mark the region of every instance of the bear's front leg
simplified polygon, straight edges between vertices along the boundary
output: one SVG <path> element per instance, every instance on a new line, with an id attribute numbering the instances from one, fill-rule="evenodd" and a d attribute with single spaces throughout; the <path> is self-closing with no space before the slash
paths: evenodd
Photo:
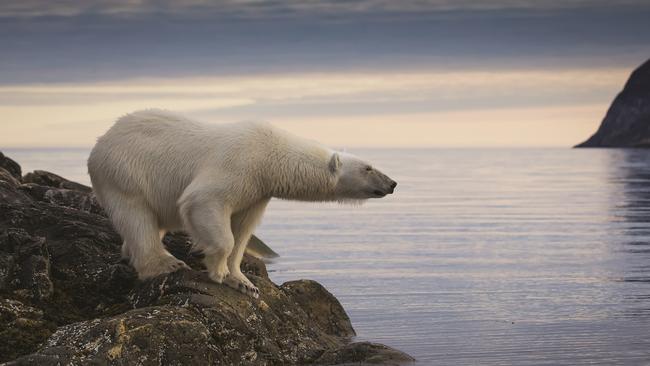
<path id="1" fill-rule="evenodd" d="M 186 228 L 194 242 L 193 250 L 200 251 L 204 254 L 204 262 L 210 278 L 217 283 L 223 283 L 224 280 L 230 273 L 228 266 L 228 259 L 234 246 L 234 238 L 231 230 L 230 217 L 230 212 L 217 202 L 198 199 L 202 195 L 191 195 L 183 200 L 181 207 L 181 212 Z"/>
<path id="2" fill-rule="evenodd" d="M 231 219 L 231 224 L 235 242 L 234 247 L 228 261 L 228 265 L 230 269 L 230 274 L 225 280 L 226 284 L 254 298 L 258 298 L 260 293 L 258 288 L 241 272 L 241 264 L 244 253 L 249 240 L 254 230 L 261 220 L 263 214 L 270 199 L 265 198 L 250 207 L 235 214 Z"/>

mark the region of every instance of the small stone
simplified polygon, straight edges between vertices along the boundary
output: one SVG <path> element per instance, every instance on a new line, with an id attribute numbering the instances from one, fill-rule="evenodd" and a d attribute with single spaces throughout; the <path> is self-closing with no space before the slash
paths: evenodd
<path id="1" fill-rule="evenodd" d="M 258 304 L 259 308 L 264 312 L 268 311 L 269 309 L 269 307 L 267 303 L 262 300 L 260 300 Z"/>

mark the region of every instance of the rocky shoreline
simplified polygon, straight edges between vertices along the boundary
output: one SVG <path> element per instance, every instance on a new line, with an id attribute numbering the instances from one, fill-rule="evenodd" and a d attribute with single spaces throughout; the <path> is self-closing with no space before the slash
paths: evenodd
<path id="1" fill-rule="evenodd" d="M 605 148 L 609 147 L 632 148 L 650 148 L 650 58 L 632 72 L 622 91 L 614 99 L 597 131 L 587 140 L 574 147 L 580 148 Z"/>
<path id="2" fill-rule="evenodd" d="M 0 361 L 10 365 L 108 364 L 123 365 L 207 365 L 376 364 L 395 365 L 413 362 L 410 356 L 383 345 L 366 342 L 351 342 L 355 334 L 349 318 L 337 299 L 318 283 L 307 280 L 290 281 L 279 286 L 270 281 L 263 262 L 249 255 L 242 264 L 242 270 L 261 291 L 260 299 L 254 300 L 230 288 L 210 282 L 201 270 L 200 258 L 189 254 L 190 239 L 181 233 L 167 235 L 163 242 L 173 254 L 187 262 L 192 268 L 144 282 L 138 281 L 132 268 L 120 260 L 120 239 L 94 198 L 90 188 L 44 171 L 36 171 L 22 176 L 21 166 L 0 152 Z"/>

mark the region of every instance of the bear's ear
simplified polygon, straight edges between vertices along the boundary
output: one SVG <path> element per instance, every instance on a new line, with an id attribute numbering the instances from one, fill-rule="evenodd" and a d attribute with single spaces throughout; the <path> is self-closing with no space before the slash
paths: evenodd
<path id="1" fill-rule="evenodd" d="M 329 164 L 329 168 L 331 173 L 335 173 L 339 171 L 341 167 L 341 162 L 338 153 L 334 153 L 331 158 Z"/>

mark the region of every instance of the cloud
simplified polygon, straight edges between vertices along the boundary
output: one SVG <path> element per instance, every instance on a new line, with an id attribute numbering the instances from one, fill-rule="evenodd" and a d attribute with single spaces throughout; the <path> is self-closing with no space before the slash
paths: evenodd
<path id="1" fill-rule="evenodd" d="M 555 70 L 519 70 L 495 72 L 472 70 L 461 72 L 437 71 L 392 73 L 344 73 L 274 74 L 237 77 L 142 79 L 96 83 L 72 83 L 0 86 L 0 111 L 3 133 L 0 137 L 0 146 L 42 146 L 89 145 L 120 116 L 137 109 L 154 108 L 170 109 L 207 121 L 218 123 L 249 119 L 269 120 L 302 135 L 311 131 L 321 131 L 326 142 L 339 145 L 380 145 L 403 146 L 410 138 L 415 145 L 441 145 L 446 132 L 449 139 L 447 144 L 459 144 L 462 129 L 487 130 L 491 126 L 531 125 L 539 131 L 545 118 L 554 118 L 548 122 L 556 127 L 560 122 L 569 124 L 563 130 L 568 131 L 584 125 L 588 115 L 596 123 L 609 100 L 620 89 L 628 75 L 628 69 L 604 69 L 590 70 L 577 69 Z M 492 135 L 475 141 L 486 145 L 490 140 L 502 142 L 509 138 Z M 346 134 L 337 133 L 346 126 Z M 468 137 L 468 143 L 477 139 Z"/>
<path id="2" fill-rule="evenodd" d="M 317 14 L 325 16 L 364 14 L 442 12 L 459 10 L 472 11 L 510 9 L 533 10 L 544 10 L 604 7 L 611 6 L 611 2 L 603 0 L 548 0 L 544 1 L 522 0 L 488 0 L 484 1 L 462 0 L 422 0 L 408 1 L 374 0 L 345 1 L 335 0 L 313 0 L 309 1 L 293 0 L 224 0 L 220 1 L 196 0 L 102 0 L 87 1 L 67 0 L 52 1 L 43 0 L 15 0 L 0 3 L 0 17 L 70 16 L 97 14 L 120 16 L 151 14 L 205 14 L 243 17 L 247 18 L 304 16 Z M 615 4 L 619 7 L 643 5 L 647 3 L 640 0 L 620 0 Z"/>
<path id="3" fill-rule="evenodd" d="M 436 100 L 448 101 L 474 99 L 507 99 L 511 101 L 518 95 L 532 93 L 546 102 L 549 96 L 570 89 L 573 100 L 610 94 L 619 89 L 630 71 L 624 68 L 599 68 L 595 69 L 577 69 L 547 70 L 541 69 L 492 71 L 476 70 L 455 71 L 437 70 L 384 73 L 380 72 L 353 73 L 349 72 L 274 74 L 247 76 L 213 77 L 193 77 L 138 79 L 110 82 L 65 83 L 32 85 L 0 85 L 0 105 L 56 105 L 76 103 L 86 105 L 94 103 L 101 104 L 114 101 L 133 100 L 162 101 L 164 105 L 174 101 L 195 100 L 197 105 L 188 104 L 188 108 L 203 109 L 215 100 L 218 109 L 265 104 L 311 105 L 315 103 L 328 104 L 351 104 L 369 102 L 431 101 Z"/>
<path id="4" fill-rule="evenodd" d="M 0 55 L 0 84 L 113 80 L 140 77 L 169 77 L 351 71 L 364 72 L 467 68 L 500 69 L 544 67 L 635 67 L 650 54 L 650 4 L 608 5 L 601 1 L 563 2 L 548 1 L 532 2 L 490 1 L 486 2 L 404 1 L 313 1 L 147 2 L 43 2 L 27 0 L 23 2 L 1 2 L 0 14 L 69 14 L 65 16 L 3 18 L 0 22 L 0 42 L 3 51 Z M 477 11 L 475 3 L 485 8 Z"/>

